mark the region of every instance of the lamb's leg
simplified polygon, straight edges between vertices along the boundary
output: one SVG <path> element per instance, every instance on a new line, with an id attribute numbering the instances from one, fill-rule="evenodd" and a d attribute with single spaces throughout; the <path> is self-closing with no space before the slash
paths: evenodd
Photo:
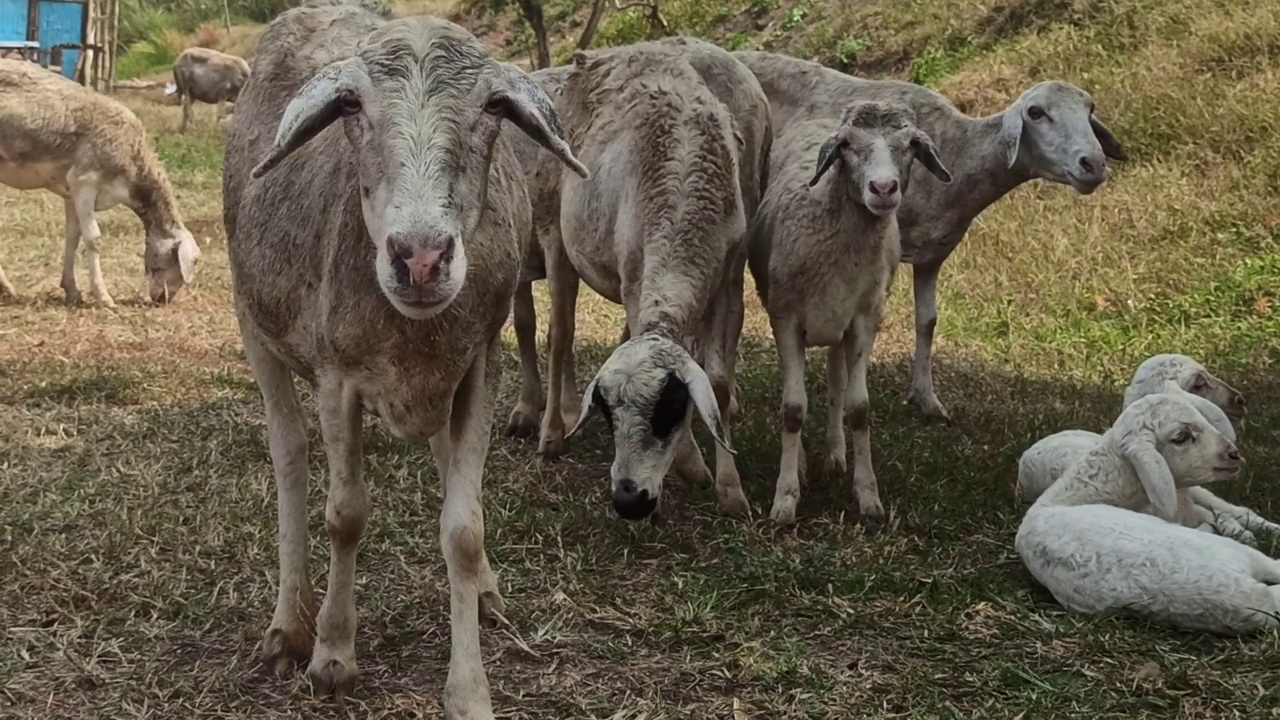
<path id="1" fill-rule="evenodd" d="M 827 386 L 829 398 L 829 408 L 827 422 L 827 452 L 824 469 L 827 475 L 833 477 L 843 477 L 847 470 L 847 453 L 844 426 L 846 391 L 849 374 L 849 366 L 846 362 L 846 338 L 841 343 L 828 348 L 827 367 Z"/>
<path id="2" fill-rule="evenodd" d="M 574 343 L 572 336 L 565 352 L 565 361 L 563 367 L 563 376 L 561 388 L 561 412 L 566 427 L 571 427 L 576 424 L 580 407 L 580 396 L 577 389 L 576 380 L 576 359 Z M 576 304 L 577 291 L 576 287 L 574 296 Z M 579 284 L 575 276 L 575 286 Z"/>
<path id="3" fill-rule="evenodd" d="M 800 492 L 800 469 L 804 461 L 800 439 L 807 409 L 807 401 L 804 376 L 805 364 L 804 350 L 798 328 L 793 320 L 770 317 L 771 324 L 779 357 L 779 363 L 782 379 L 781 421 L 782 425 L 780 469 L 770 519 L 782 524 L 794 523 Z"/>
<path id="4" fill-rule="evenodd" d="M 182 119 L 180 129 L 180 133 L 185 133 L 192 120 L 192 98 L 189 93 L 181 92 L 182 112 Z"/>
<path id="5" fill-rule="evenodd" d="M 933 264 L 913 266 L 913 289 L 915 304 L 915 324 L 916 338 L 912 369 L 913 376 L 908 401 L 918 409 L 926 419 L 950 420 L 949 414 L 936 395 L 932 374 L 932 346 L 937 319 L 936 289 L 941 262 Z"/>
<path id="6" fill-rule="evenodd" d="M 1188 497 L 1196 504 L 1206 508 L 1217 516 L 1223 516 L 1230 517 L 1246 529 L 1256 532 L 1261 531 L 1280 535 L 1280 525 L 1267 520 L 1248 508 L 1232 504 L 1220 498 L 1206 488 L 1200 487 L 1194 487 L 1187 490 Z"/>
<path id="7" fill-rule="evenodd" d="M 511 413 L 503 434 L 508 437 L 527 438 L 536 435 L 539 427 L 539 415 L 545 407 L 545 398 L 538 369 L 538 358 L 536 344 L 537 318 L 532 293 L 532 281 L 522 281 L 517 286 L 513 300 L 513 324 L 519 352 L 521 379 L 521 392 L 516 406 Z"/>
<path id="8" fill-rule="evenodd" d="M 730 324 L 732 317 L 732 296 L 728 295 L 718 302 L 719 308 L 712 318 L 711 327 L 712 340 L 706 344 L 707 371 L 722 419 L 722 427 L 725 441 L 732 445 L 731 433 L 732 419 L 730 408 L 735 367 L 731 359 L 736 352 L 737 342 Z M 719 508 L 722 513 L 735 517 L 747 517 L 750 513 L 750 507 L 742 487 L 734 456 L 719 443 L 715 443 L 715 459 L 716 473 L 715 488 Z"/>
<path id="9" fill-rule="evenodd" d="M 81 230 L 75 202 L 72 198 L 67 198 L 64 203 L 65 224 L 64 228 L 65 238 L 61 286 L 64 292 L 66 302 L 72 304 L 79 303 L 81 299 L 81 294 L 77 286 L 75 275 L 76 254 L 79 248 L 81 237 Z"/>
<path id="10" fill-rule="evenodd" d="M 3 270 L 3 266 L 0 266 L 0 297 L 16 297 L 17 293 L 14 287 L 7 278 Z"/>
<path id="11" fill-rule="evenodd" d="M 492 410 L 486 366 L 497 361 L 495 344 L 479 353 L 455 394 L 449 426 L 451 451 L 440 523 L 441 546 L 446 561 L 450 591 L 451 649 L 449 669 L 442 702 L 446 719 L 489 720 L 493 718 L 489 688 L 481 656 L 480 625 L 485 608 L 501 610 L 501 599 L 486 557 L 482 500 L 482 479 L 488 451 Z"/>
<path id="12" fill-rule="evenodd" d="M 308 569 L 308 524 L 307 501 L 308 472 L 306 423 L 293 386 L 292 375 L 286 365 L 264 348 L 252 334 L 246 332 L 243 345 L 246 358 L 264 401 L 268 444 L 277 490 L 279 581 L 277 600 L 273 618 L 264 638 L 262 653 L 264 663 L 278 674 L 284 672 L 292 662 L 303 662 L 311 656 L 315 630 L 316 604 Z"/>
<path id="13" fill-rule="evenodd" d="M 1251 532 L 1243 527 L 1232 517 L 1226 514 L 1219 515 L 1209 508 L 1197 503 L 1194 495 L 1190 492 L 1191 488 L 1177 491 L 1178 504 L 1173 521 L 1178 524 L 1201 531 L 1228 537 L 1246 545 L 1252 546 L 1256 545 L 1256 540 Z M 1154 514 L 1154 510 L 1149 506 L 1144 510 L 1149 514 Z"/>
<path id="14" fill-rule="evenodd" d="M 744 300 L 747 253 L 742 250 L 732 272 L 730 283 L 729 298 L 730 299 L 728 325 L 732 340 L 732 351 L 727 357 L 730 369 L 730 375 L 733 379 L 730 390 L 730 416 L 736 416 L 740 410 L 739 388 L 736 379 L 737 348 L 744 322 L 745 315 Z"/>
<path id="15" fill-rule="evenodd" d="M 101 230 L 94 214 L 97 195 L 97 177 L 90 179 L 83 179 L 72 184 L 75 210 L 81 232 L 81 237 L 89 270 L 90 290 L 96 301 L 107 307 L 114 307 L 115 303 L 106 289 L 100 262 L 99 244 L 101 239 Z"/>
<path id="16" fill-rule="evenodd" d="M 548 383 L 546 407 L 543 413 L 538 454 L 548 458 L 555 458 L 563 454 L 565 447 L 565 424 L 562 404 L 564 395 L 565 363 L 574 339 L 576 304 L 579 283 L 577 274 L 570 262 L 562 246 L 554 246 L 546 251 L 547 279 L 551 296 L 551 317 L 549 323 Z"/>
<path id="17" fill-rule="evenodd" d="M 326 510 L 326 528 L 330 543 L 330 561 L 327 590 L 317 621 L 317 639 L 308 671 L 313 687 L 322 694 L 330 692 L 340 696 L 351 690 L 359 679 L 354 647 L 357 618 L 354 590 L 357 548 L 366 526 L 370 509 L 369 493 L 362 477 L 361 437 L 362 421 L 360 400 L 353 388 L 345 387 L 340 380 L 320 379 L 318 401 L 322 434 L 329 466 L 330 478 Z"/>
<path id="18" fill-rule="evenodd" d="M 869 315 L 855 316 L 852 327 L 852 334 L 845 337 L 845 351 L 852 359 L 852 369 L 848 379 L 851 390 L 852 401 L 846 409 L 853 438 L 854 468 L 854 491 L 859 505 L 861 521 L 872 528 L 884 519 L 884 511 L 878 492 L 878 486 L 873 467 L 869 429 L 870 419 L 869 394 L 867 384 L 867 372 L 880 318 Z"/>

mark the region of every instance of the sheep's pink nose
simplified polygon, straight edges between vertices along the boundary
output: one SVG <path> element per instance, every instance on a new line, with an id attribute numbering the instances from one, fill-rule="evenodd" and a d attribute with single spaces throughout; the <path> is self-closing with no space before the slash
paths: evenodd
<path id="1" fill-rule="evenodd" d="M 390 235 L 387 240 L 387 247 L 394 264 L 402 264 L 409 283 L 415 286 L 427 285 L 434 280 L 441 266 L 451 258 L 454 248 L 454 241 L 452 237 L 446 237 L 443 242 L 431 243 L 431 247 L 414 247 L 395 235 Z"/>
<path id="2" fill-rule="evenodd" d="M 879 196 L 889 196 L 898 190 L 898 182 L 895 178 L 890 180 L 873 180 L 868 183 L 873 194 Z"/>

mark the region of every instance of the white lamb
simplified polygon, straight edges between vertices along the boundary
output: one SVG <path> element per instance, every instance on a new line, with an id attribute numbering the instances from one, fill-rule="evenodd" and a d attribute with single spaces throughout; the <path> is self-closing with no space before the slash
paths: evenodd
<path id="1" fill-rule="evenodd" d="M 1234 443 L 1237 437 L 1230 421 L 1242 419 L 1246 412 L 1244 398 L 1236 389 L 1210 373 L 1199 363 L 1185 355 L 1157 354 L 1140 364 L 1124 395 L 1125 407 L 1144 396 L 1162 392 L 1179 395 L 1196 407 L 1214 428 Z M 1028 448 L 1020 458 L 1015 494 L 1021 504 L 1031 504 L 1077 459 L 1085 454 L 1100 441 L 1102 436 L 1094 432 L 1072 429 L 1047 436 Z M 1280 526 L 1263 518 L 1250 509 L 1228 503 L 1204 488 L 1190 488 L 1179 492 L 1179 509 L 1175 520 L 1181 524 L 1209 532 L 1220 532 L 1245 543 L 1254 543 L 1253 531 L 1278 532 Z"/>
<path id="2" fill-rule="evenodd" d="M 1280 562 L 1232 540 L 1167 522 L 1177 511 L 1179 489 L 1231 478 L 1245 464 L 1234 444 L 1211 426 L 1198 410 L 1181 397 L 1162 393 L 1143 397 L 1127 407 L 1098 444 L 1079 460 L 1030 507 L 1017 533 L 1014 546 L 1028 570 L 1067 610 L 1089 614 L 1127 613 L 1184 629 L 1235 635 L 1280 628 Z M 1134 511 L 1150 503 L 1159 517 Z"/>

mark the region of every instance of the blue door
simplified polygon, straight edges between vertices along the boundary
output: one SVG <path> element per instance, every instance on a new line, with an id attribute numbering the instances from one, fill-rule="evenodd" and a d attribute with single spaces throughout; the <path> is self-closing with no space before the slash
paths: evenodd
<path id="1" fill-rule="evenodd" d="M 28 0 L 0 0 L 0 42 L 27 41 L 28 13 Z"/>
<path id="2" fill-rule="evenodd" d="M 48 57 L 54 45 L 65 43 L 83 43 L 84 14 L 85 4 L 78 2 L 69 2 L 62 0 L 40 0 L 38 8 L 39 16 L 38 35 L 41 51 Z M 63 50 L 61 73 L 69 78 L 73 78 L 79 50 Z"/>

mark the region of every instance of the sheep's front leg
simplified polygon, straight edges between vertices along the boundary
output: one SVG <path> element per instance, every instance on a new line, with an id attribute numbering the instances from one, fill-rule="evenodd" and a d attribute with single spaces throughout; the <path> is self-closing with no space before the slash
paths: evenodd
<path id="1" fill-rule="evenodd" d="M 780 470 L 771 513 L 772 520 L 782 524 L 794 523 L 800 492 L 800 472 L 804 460 L 800 439 L 807 409 L 807 401 L 804 376 L 805 366 L 804 348 L 798 326 L 793 320 L 770 317 L 778 354 L 782 381 L 781 421 L 782 425 Z"/>
<path id="2" fill-rule="evenodd" d="M 65 301 L 72 304 L 79 303 L 82 295 L 78 289 L 75 274 L 76 254 L 79 248 L 81 237 L 81 229 L 74 198 L 69 198 L 64 201 L 64 215 L 65 219 L 64 232 L 64 256 L 61 282 L 60 286 L 64 291 Z"/>
<path id="3" fill-rule="evenodd" d="M 521 389 L 518 403 L 510 415 L 503 434 L 508 437 L 527 438 L 535 435 L 539 428 L 538 414 L 545 408 L 545 398 L 539 373 L 536 343 L 537 319 L 532 292 L 532 281 L 518 283 L 513 300 L 513 324 L 519 353 L 521 380 Z"/>
<path id="4" fill-rule="evenodd" d="M 829 347 L 827 353 L 827 381 L 829 400 L 826 437 L 827 451 L 824 468 L 826 475 L 834 477 L 843 477 L 847 469 L 847 459 L 846 440 L 844 428 L 846 386 L 849 373 L 849 366 L 846 362 L 846 344 L 851 344 L 846 336 L 839 344 Z"/>
<path id="5" fill-rule="evenodd" d="M 1256 532 L 1280 533 L 1280 525 L 1267 520 L 1248 508 L 1230 503 L 1222 499 L 1204 487 L 1193 487 L 1186 490 L 1187 497 L 1194 503 L 1207 509 L 1218 517 L 1230 517 L 1244 529 Z"/>
<path id="6" fill-rule="evenodd" d="M 725 441 L 731 445 L 732 415 L 730 411 L 734 367 L 732 361 L 732 353 L 736 353 L 736 340 L 730 327 L 732 296 L 727 296 L 722 300 L 711 324 L 712 341 L 706 343 L 707 371 L 722 419 L 722 427 Z M 715 490 L 720 511 L 728 516 L 743 517 L 750 515 L 750 506 L 741 485 L 740 477 L 733 454 L 715 442 L 715 463 L 716 469 Z"/>
<path id="7" fill-rule="evenodd" d="M 915 349 L 912 364 L 912 381 L 908 402 L 916 407 L 926 419 L 950 420 L 949 414 L 936 395 L 932 374 L 932 347 L 937 321 L 936 289 L 941 262 L 932 264 L 913 266 L 913 290 L 915 305 Z"/>
<path id="8" fill-rule="evenodd" d="M 355 686 L 358 676 L 354 645 L 357 620 L 354 589 L 357 548 L 366 526 L 370 508 L 369 492 L 362 478 L 361 435 L 362 423 L 360 402 L 356 392 L 337 379 L 321 378 L 318 401 L 322 434 L 329 466 L 330 480 L 326 510 L 326 528 L 330 543 L 330 563 L 326 596 L 320 609 L 317 625 L 317 640 L 308 670 L 313 686 L 321 693 L 345 694 Z"/>
<path id="9" fill-rule="evenodd" d="M 291 663 L 305 661 L 311 656 L 315 630 L 316 604 L 308 570 L 308 525 L 307 502 L 308 471 L 306 425 L 287 366 L 263 347 L 253 334 L 245 333 L 244 343 L 245 355 L 264 401 L 268 444 L 277 490 L 279 577 L 278 594 L 273 618 L 264 638 L 262 652 L 264 663 L 278 674 L 287 670 Z"/>
<path id="10" fill-rule="evenodd" d="M 80 179 L 71 184 L 74 201 L 74 212 L 77 218 L 85 255 L 89 269 L 90 290 L 96 301 L 107 307 L 114 307 L 115 303 L 107 291 L 101 268 L 99 248 L 101 233 L 95 214 L 97 191 L 97 177 Z M 64 259 L 64 283 L 70 273 Z M 72 284 L 74 285 L 73 266 L 70 270 Z M 71 292 L 67 296 L 71 301 Z"/>
<path id="11" fill-rule="evenodd" d="M 882 521 L 885 513 L 878 493 L 878 486 L 873 467 L 869 430 L 870 420 L 869 394 L 867 384 L 867 372 L 879 322 L 878 316 L 859 316 L 854 319 L 850 334 L 846 335 L 845 342 L 846 361 L 849 365 L 850 401 L 846 410 L 853 437 L 854 465 L 854 490 L 860 509 L 860 518 L 863 523 L 873 527 Z"/>
<path id="12" fill-rule="evenodd" d="M 482 498 L 482 478 L 488 450 L 492 408 L 486 370 L 489 362 L 496 362 L 496 344 L 479 354 L 455 394 L 449 428 L 451 450 L 445 480 L 445 494 L 440 523 L 441 543 L 447 567 L 450 590 L 451 654 L 443 701 L 445 716 L 451 720 L 493 719 L 489 688 L 482 661 L 479 630 L 483 608 L 501 609 L 501 599 L 485 552 Z"/>
<path id="13" fill-rule="evenodd" d="M 564 395 L 565 365 L 574 338 L 576 305 L 579 279 L 562 246 L 554 246 L 547 251 L 547 276 L 551 297 L 551 316 L 549 325 L 548 384 L 546 406 L 543 415 L 538 454 L 548 458 L 554 458 L 563 454 L 565 447 L 565 421 L 562 404 Z"/>

